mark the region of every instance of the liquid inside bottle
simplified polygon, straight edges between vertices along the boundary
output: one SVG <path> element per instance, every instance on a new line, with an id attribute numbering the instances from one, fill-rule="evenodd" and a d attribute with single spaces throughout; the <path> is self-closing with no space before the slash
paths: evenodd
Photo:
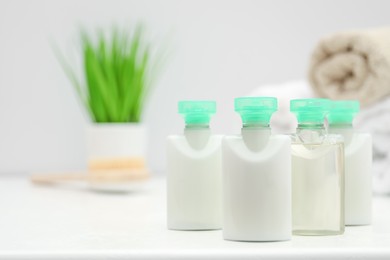
<path id="1" fill-rule="evenodd" d="M 325 100 L 307 99 L 309 100 L 297 100 L 296 103 L 291 103 L 292 111 L 296 113 L 299 122 L 296 134 L 292 136 L 292 142 L 291 146 L 292 154 L 292 214 L 293 234 L 298 235 L 335 235 L 344 233 L 344 145 L 342 137 L 338 135 L 328 135 L 325 130 L 323 122 L 327 101 Z"/>
<path id="2" fill-rule="evenodd" d="M 311 144 L 293 143 L 291 148 L 292 150 L 292 186 L 293 230 L 293 234 L 304 235 L 323 235 L 342 234 L 344 231 L 344 205 L 343 150 L 343 143 L 328 144 L 324 143 L 320 144 Z"/>

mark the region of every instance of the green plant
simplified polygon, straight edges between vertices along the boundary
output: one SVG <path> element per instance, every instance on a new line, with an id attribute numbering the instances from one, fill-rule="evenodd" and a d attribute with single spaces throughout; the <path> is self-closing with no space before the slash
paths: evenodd
<path id="1" fill-rule="evenodd" d="M 57 52 L 59 59 L 64 70 L 74 86 L 80 98 L 90 114 L 92 120 L 99 123 L 108 122 L 139 122 L 145 104 L 145 100 L 156 76 L 159 59 L 152 55 L 151 45 L 144 40 L 144 27 L 138 25 L 133 33 L 116 29 L 107 37 L 103 32 L 99 32 L 95 40 L 83 30 L 81 33 L 82 53 L 84 80 L 80 80 L 76 75 L 75 71 L 58 51 Z"/>

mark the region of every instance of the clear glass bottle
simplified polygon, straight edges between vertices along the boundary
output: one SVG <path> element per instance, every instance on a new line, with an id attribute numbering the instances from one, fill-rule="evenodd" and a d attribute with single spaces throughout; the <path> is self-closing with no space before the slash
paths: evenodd
<path id="1" fill-rule="evenodd" d="M 369 225 L 371 222 L 372 188 L 372 139 L 370 134 L 366 133 L 360 133 L 355 131 L 352 124 L 354 117 L 359 111 L 359 101 L 348 100 L 344 101 L 332 101 L 332 107 L 328 115 L 329 132 L 342 135 L 345 143 L 345 225 Z"/>
<path id="2" fill-rule="evenodd" d="M 209 126 L 210 116 L 216 113 L 216 105 L 214 101 L 181 101 L 178 105 L 179 114 L 182 114 L 185 120 L 185 127 L 183 135 L 172 135 L 167 138 L 167 223 L 169 229 L 180 230 L 200 230 L 221 229 L 222 225 L 222 186 L 221 153 L 221 140 L 222 136 L 216 135 L 212 135 Z"/>
<path id="3" fill-rule="evenodd" d="M 284 135 L 271 135 L 269 124 L 271 116 L 277 109 L 277 99 L 270 97 L 245 97 L 235 99 L 235 109 L 242 117 L 243 125 L 240 136 L 225 136 L 222 141 L 223 173 L 223 239 L 243 241 L 272 241 L 289 240 L 291 236 L 291 149 L 289 137 Z"/>
<path id="4" fill-rule="evenodd" d="M 341 136 L 337 135 L 328 135 L 324 126 L 324 119 L 326 114 L 330 108 L 331 101 L 326 99 L 297 99 L 290 102 L 290 110 L 296 115 L 298 123 L 296 134 L 292 135 L 292 212 L 293 234 L 298 235 L 335 235 L 344 233 L 344 144 Z"/>

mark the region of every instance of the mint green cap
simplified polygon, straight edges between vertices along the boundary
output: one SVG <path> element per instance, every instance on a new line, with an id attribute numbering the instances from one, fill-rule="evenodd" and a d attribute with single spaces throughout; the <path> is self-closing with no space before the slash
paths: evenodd
<path id="1" fill-rule="evenodd" d="M 298 123 L 315 123 L 322 124 L 324 121 L 325 115 L 330 111 L 331 101 L 327 99 L 314 98 L 312 99 L 296 99 L 290 101 L 290 111 L 296 115 Z"/>
<path id="2" fill-rule="evenodd" d="M 264 124 L 268 125 L 271 117 L 273 113 L 277 110 L 277 99 L 273 97 L 242 97 L 235 99 L 235 111 L 239 113 L 242 119 L 243 125 L 250 124 Z"/>
<path id="3" fill-rule="evenodd" d="M 359 111 L 360 106 L 358 101 L 354 100 L 344 100 L 340 101 L 332 101 L 330 111 L 328 115 L 328 120 L 329 124 L 352 124 L 354 117 Z"/>
<path id="4" fill-rule="evenodd" d="M 209 124 L 211 115 L 215 114 L 216 112 L 216 102 L 214 101 L 179 101 L 178 106 L 178 110 L 179 114 L 183 115 L 186 124 Z"/>

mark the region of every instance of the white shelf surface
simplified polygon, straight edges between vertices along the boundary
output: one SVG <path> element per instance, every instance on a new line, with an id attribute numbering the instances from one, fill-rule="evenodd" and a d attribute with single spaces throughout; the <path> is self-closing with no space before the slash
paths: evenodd
<path id="1" fill-rule="evenodd" d="M 165 178 L 154 179 L 147 183 L 142 191 L 125 194 L 107 194 L 93 192 L 82 186 L 37 186 L 30 183 L 26 178 L 16 177 L 0 178 L 0 259 L 202 259 L 356 259 L 390 259 L 390 197 L 375 197 L 373 205 L 373 225 L 369 226 L 346 227 L 345 235 L 338 236 L 322 236 L 316 237 L 294 236 L 291 241 L 258 243 L 236 242 L 222 240 L 222 231 L 171 231 L 166 228 Z"/>

